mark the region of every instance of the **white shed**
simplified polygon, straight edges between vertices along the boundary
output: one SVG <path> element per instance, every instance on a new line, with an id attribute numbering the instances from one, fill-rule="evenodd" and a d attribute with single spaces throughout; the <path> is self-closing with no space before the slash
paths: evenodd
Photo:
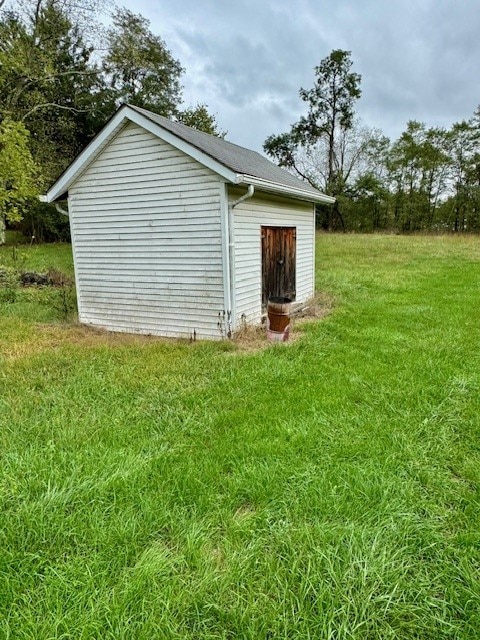
<path id="1" fill-rule="evenodd" d="M 46 196 L 46 201 L 68 200 L 80 322 L 123 332 L 218 339 L 228 336 L 244 322 L 259 323 L 269 296 L 287 296 L 298 302 L 305 302 L 314 292 L 315 203 L 330 203 L 334 201 L 257 153 L 167 119 L 137 107 L 124 105 L 58 179 Z"/>

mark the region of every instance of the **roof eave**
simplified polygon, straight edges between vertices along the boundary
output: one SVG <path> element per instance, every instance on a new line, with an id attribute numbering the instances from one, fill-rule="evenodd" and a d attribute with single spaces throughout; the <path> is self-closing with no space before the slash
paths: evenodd
<path id="1" fill-rule="evenodd" d="M 262 190 L 269 192 L 291 197 L 297 199 L 320 204 L 332 204 L 337 200 L 333 197 L 320 192 L 314 193 L 309 190 L 290 186 L 270 181 L 253 176 L 242 174 L 238 174 L 235 183 L 240 184 L 252 185 Z"/>

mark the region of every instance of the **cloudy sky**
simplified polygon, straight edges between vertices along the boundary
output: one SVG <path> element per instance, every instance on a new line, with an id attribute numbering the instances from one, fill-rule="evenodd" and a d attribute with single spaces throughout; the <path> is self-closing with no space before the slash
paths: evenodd
<path id="1" fill-rule="evenodd" d="M 362 96 L 356 110 L 365 124 L 382 129 L 389 137 L 396 137 L 403 131 L 409 119 L 421 120 L 430 125 L 448 126 L 455 121 L 469 118 L 480 101 L 480 0 L 120 0 L 120 4 L 149 18 L 153 32 L 161 36 L 186 70 L 183 80 L 185 103 L 205 102 L 222 128 L 228 131 L 227 140 L 261 151 L 263 140 L 270 134 L 286 131 L 305 109 L 297 94 L 300 87 L 310 88 L 314 81 L 314 67 L 335 48 L 352 51 L 353 69 L 362 75 Z"/>

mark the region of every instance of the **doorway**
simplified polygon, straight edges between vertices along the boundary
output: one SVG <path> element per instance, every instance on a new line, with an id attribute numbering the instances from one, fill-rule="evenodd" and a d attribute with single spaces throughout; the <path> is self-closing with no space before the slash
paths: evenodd
<path id="1" fill-rule="evenodd" d="M 266 308 L 269 297 L 286 297 L 294 301 L 296 296 L 296 227 L 273 227 L 261 226 L 262 252 L 262 306 Z"/>

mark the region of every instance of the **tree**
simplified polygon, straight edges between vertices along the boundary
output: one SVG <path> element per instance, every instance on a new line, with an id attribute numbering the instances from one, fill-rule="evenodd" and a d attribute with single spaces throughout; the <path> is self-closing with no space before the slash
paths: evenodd
<path id="1" fill-rule="evenodd" d="M 14 5 L 14 10 L 0 12 L 0 122 L 16 123 L 17 131 L 31 133 L 23 139 L 37 168 L 36 178 L 37 192 L 47 187 L 70 162 L 92 137 L 114 109 L 113 103 L 109 104 L 99 71 L 90 61 L 93 48 L 85 44 L 79 24 L 85 19 L 85 10 L 92 8 L 97 0 L 21 0 Z M 14 216 L 11 209 L 7 212 L 11 223 L 25 217 L 24 226 L 31 228 L 31 216 L 39 218 L 34 235 L 45 238 L 43 221 L 48 221 L 51 232 L 59 216 L 52 206 L 47 215 L 38 216 L 38 203 L 22 201 L 22 206 L 16 206 Z M 12 175 L 6 176 L 8 184 L 18 184 L 20 176 L 11 169 Z M 29 177 L 28 162 L 25 167 L 25 180 Z M 64 231 L 64 225 L 61 219 L 58 226 Z"/>
<path id="2" fill-rule="evenodd" d="M 42 170 L 45 183 L 49 182 L 63 169 L 94 134 L 99 120 L 103 121 L 109 112 L 98 118 L 104 95 L 98 69 L 89 63 L 93 48 L 85 46 L 80 31 L 59 8 L 59 3 L 51 1 L 39 2 L 37 9 L 30 20 L 22 20 L 18 14 L 8 13 L 0 23 L 0 119 L 6 117 L 22 121 L 31 133 L 29 144 L 35 160 Z"/>
<path id="3" fill-rule="evenodd" d="M 10 0 L 0 11 L 0 121 L 15 121 L 31 134 L 26 139 L 34 161 L 39 168 L 38 181 L 41 188 L 46 188 L 73 159 L 103 125 L 122 101 L 129 101 L 215 135 L 224 136 L 203 103 L 184 110 L 180 109 L 181 91 L 179 79 L 183 69 L 170 53 L 161 39 L 150 32 L 148 20 L 125 10 L 117 10 L 107 38 L 108 49 L 102 61 L 91 34 L 99 32 L 94 16 L 104 0 Z M 53 208 L 46 215 L 46 208 L 33 205 L 25 210 L 24 228 L 34 229 L 37 237 L 54 238 L 57 215 Z M 63 235 L 64 229 L 61 223 L 58 228 Z"/>
<path id="4" fill-rule="evenodd" d="M 339 132 L 333 150 L 333 186 L 336 194 L 342 193 L 346 189 L 347 185 L 353 181 L 361 174 L 370 169 L 371 161 L 371 150 L 375 144 L 380 142 L 383 137 L 380 131 L 365 126 L 356 118 L 350 129 Z M 325 138 L 321 138 L 313 144 L 297 149 L 295 153 L 295 164 L 301 173 L 311 177 L 310 182 L 326 186 L 328 182 L 329 170 L 329 141 Z"/>
<path id="5" fill-rule="evenodd" d="M 117 9 L 113 16 L 113 27 L 108 31 L 107 40 L 108 51 L 104 63 L 104 69 L 106 73 L 117 104 L 127 102 L 153 111 L 168 117 L 174 115 L 181 100 L 181 89 L 179 80 L 183 70 L 179 61 L 174 58 L 161 38 L 150 31 L 147 19 L 126 9 Z"/>
<path id="6" fill-rule="evenodd" d="M 28 31 L 34 30 L 38 18 L 47 5 L 52 6 L 69 20 L 79 31 L 82 35 L 83 39 L 91 45 L 95 42 L 99 43 L 99 35 L 101 36 L 103 30 L 98 21 L 97 17 L 105 12 L 105 8 L 108 7 L 108 0 L 4 0 L 3 2 L 0 0 L 0 9 L 6 4 L 6 9 L 7 13 L 14 13 L 26 27 Z"/>
<path id="7" fill-rule="evenodd" d="M 348 218 L 349 229 L 361 231 L 376 231 L 389 228 L 390 224 L 389 206 L 390 202 L 390 195 L 388 187 L 388 171 L 387 166 L 390 150 L 390 140 L 379 130 L 373 129 L 365 140 L 359 165 L 353 176 L 353 182 L 347 185 L 345 195 L 348 199 L 344 204 Z"/>
<path id="8" fill-rule="evenodd" d="M 28 199 L 35 196 L 38 192 L 37 178 L 37 169 L 28 148 L 28 132 L 22 123 L 15 122 L 5 118 L 0 126 L 0 244 L 5 243 L 5 231 L 6 221 L 15 222 L 20 220 L 23 206 Z"/>
<path id="9" fill-rule="evenodd" d="M 372 172 L 365 172 L 357 177 L 353 184 L 346 190 L 344 206 L 348 216 L 350 230 L 365 232 L 366 231 L 376 231 L 388 228 L 388 192 L 383 182 Z"/>
<path id="10" fill-rule="evenodd" d="M 352 63 L 350 51 L 334 50 L 315 68 L 316 81 L 311 89 L 300 88 L 300 97 L 308 106 L 307 116 L 303 116 L 291 128 L 290 132 L 278 135 L 272 135 L 264 142 L 264 150 L 282 166 L 293 170 L 301 177 L 314 186 L 321 188 L 327 193 L 337 196 L 343 192 L 346 181 L 341 160 L 342 138 L 345 143 L 348 133 L 354 125 L 355 103 L 361 94 L 360 86 L 361 76 L 351 71 Z M 315 148 L 323 150 L 326 169 L 323 176 L 313 170 L 302 171 L 302 154 L 310 155 Z M 343 228 L 346 228 L 337 201 L 333 208 L 327 208 L 327 228 L 333 228 L 338 218 Z"/>
<path id="11" fill-rule="evenodd" d="M 312 89 L 300 88 L 300 98 L 309 105 L 307 115 L 301 117 L 297 123 L 293 125 L 289 133 L 269 136 L 264 144 L 265 151 L 277 160 L 281 166 L 294 169 L 300 176 L 317 186 L 318 182 L 312 174 L 303 174 L 297 165 L 297 156 L 299 149 L 310 149 L 322 141 L 326 150 L 326 174 L 323 187 L 327 192 L 335 194 L 335 184 L 338 180 L 335 152 L 339 137 L 346 134 L 354 125 L 354 103 L 361 96 L 360 84 L 361 76 L 350 71 L 352 64 L 349 51 L 335 50 L 315 68 L 316 81 Z"/>
<path id="12" fill-rule="evenodd" d="M 445 196 L 450 160 L 449 152 L 450 146 L 448 133 L 441 128 L 427 128 L 425 124 L 415 121 L 409 121 L 406 130 L 392 146 L 390 150 L 387 165 L 394 213 L 393 218 L 395 227 L 403 231 L 409 231 L 433 227 L 436 211 L 440 200 Z"/>
<path id="13" fill-rule="evenodd" d="M 75 69 L 74 60 L 67 59 L 66 54 L 75 52 L 76 57 L 81 54 L 84 62 L 88 60 L 94 47 L 84 45 L 84 35 L 96 31 L 94 18 L 92 12 L 100 0 L 17 0 L 11 9 L 0 14 L 0 71 L 2 102 L 1 108 L 17 119 L 24 116 L 29 109 L 40 109 L 44 103 L 43 89 L 52 85 L 59 78 L 98 73 L 95 69 Z M 76 111 L 75 107 L 64 105 L 62 110 Z M 88 31 L 85 25 L 87 12 L 89 16 Z M 58 66 L 60 60 L 63 65 Z"/>

